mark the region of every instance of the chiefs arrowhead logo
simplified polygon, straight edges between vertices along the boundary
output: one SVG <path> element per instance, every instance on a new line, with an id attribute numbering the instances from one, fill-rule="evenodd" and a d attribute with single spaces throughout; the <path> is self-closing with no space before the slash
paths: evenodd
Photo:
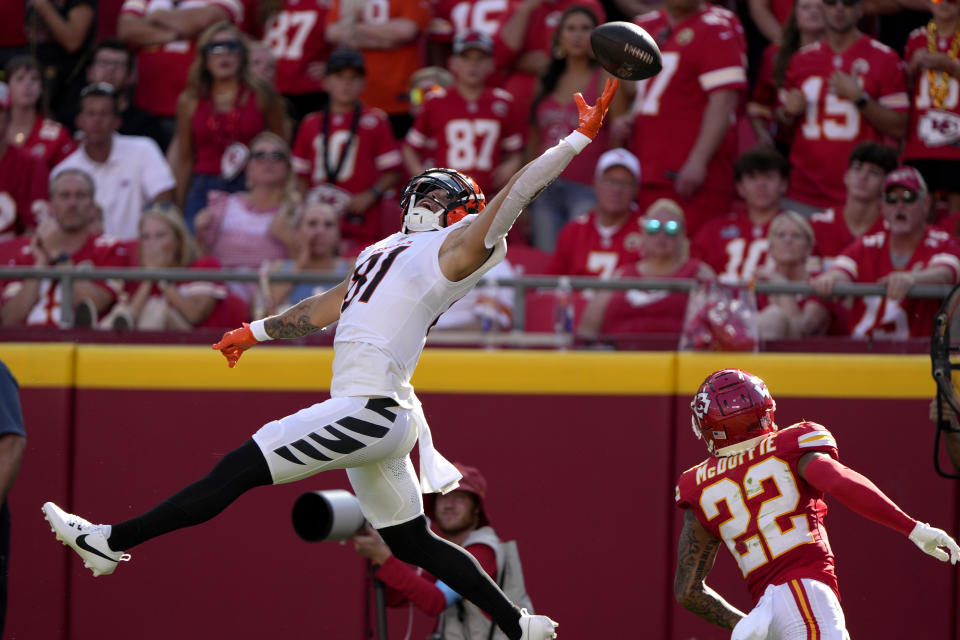
<path id="1" fill-rule="evenodd" d="M 704 392 L 698 392 L 691 406 L 692 409 L 697 418 L 702 420 L 708 411 L 710 406 L 710 399 L 708 393 Z"/>

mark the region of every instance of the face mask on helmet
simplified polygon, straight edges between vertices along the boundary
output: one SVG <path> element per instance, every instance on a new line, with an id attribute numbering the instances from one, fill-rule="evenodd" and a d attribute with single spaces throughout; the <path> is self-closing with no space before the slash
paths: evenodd
<path id="1" fill-rule="evenodd" d="M 468 215 L 478 213 L 485 207 L 484 195 L 473 179 L 455 170 L 435 168 L 427 171 L 411 179 L 402 190 L 400 205 L 403 210 L 403 233 L 438 230 L 458 222 Z"/>
<path id="2" fill-rule="evenodd" d="M 691 420 L 695 436 L 704 441 L 710 453 L 717 456 L 731 455 L 750 448 L 755 438 L 777 430 L 774 420 L 775 403 L 762 379 L 747 372 L 736 369 L 729 369 L 714 372 L 701 385 L 691 404 L 692 415 Z"/>

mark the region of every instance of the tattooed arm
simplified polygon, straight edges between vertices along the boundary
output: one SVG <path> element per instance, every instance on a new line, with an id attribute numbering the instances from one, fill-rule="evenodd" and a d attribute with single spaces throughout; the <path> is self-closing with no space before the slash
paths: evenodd
<path id="1" fill-rule="evenodd" d="M 721 542 L 702 526 L 692 511 L 687 509 L 684 516 L 684 525 L 680 535 L 678 550 L 678 561 L 675 578 L 675 597 L 680 605 L 711 623 L 731 630 L 746 615 L 725 601 L 721 596 L 705 584 L 704 580 L 712 568 Z"/>
<path id="2" fill-rule="evenodd" d="M 297 338 L 316 332 L 333 323 L 339 318 L 341 305 L 350 283 L 352 274 L 352 269 L 345 279 L 335 287 L 324 292 L 307 298 L 280 314 L 266 318 L 263 322 L 263 327 L 268 335 L 272 338 Z"/>

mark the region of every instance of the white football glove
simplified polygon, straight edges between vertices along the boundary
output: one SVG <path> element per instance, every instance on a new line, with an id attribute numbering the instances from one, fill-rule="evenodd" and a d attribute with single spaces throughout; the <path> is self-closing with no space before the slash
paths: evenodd
<path id="1" fill-rule="evenodd" d="M 908 538 L 915 543 L 922 551 L 944 562 L 950 561 L 954 565 L 960 558 L 960 548 L 954 540 L 944 531 L 918 521 Z"/>

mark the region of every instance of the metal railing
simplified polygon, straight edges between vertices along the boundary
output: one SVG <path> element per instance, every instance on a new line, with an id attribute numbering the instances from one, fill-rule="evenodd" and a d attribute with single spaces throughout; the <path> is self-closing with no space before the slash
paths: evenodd
<path id="1" fill-rule="evenodd" d="M 262 275 L 256 270 L 199 270 L 183 268 L 146 269 L 142 268 L 99 268 L 86 266 L 60 267 L 7 266 L 0 268 L 0 281 L 35 279 L 58 280 L 61 287 L 61 323 L 68 327 L 73 325 L 73 312 L 74 306 L 72 286 L 76 280 L 172 281 L 259 282 Z M 692 291 L 700 282 L 694 279 L 675 279 L 637 278 L 603 279 L 592 277 L 568 277 L 572 289 L 615 290 L 635 289 L 640 290 Z M 533 289 L 555 289 L 562 277 L 537 275 L 508 278 L 486 278 L 481 280 L 478 286 L 491 285 L 514 288 L 513 329 L 522 331 L 526 320 L 526 291 Z M 280 272 L 269 272 L 269 281 L 274 282 L 337 284 L 344 278 L 341 272 L 321 271 Z M 762 294 L 790 294 L 811 295 L 815 293 L 809 284 L 798 282 L 757 282 L 753 284 L 756 292 Z M 885 296 L 886 286 L 882 284 L 838 283 L 833 290 L 835 296 Z M 952 289 L 952 285 L 916 285 L 908 292 L 908 297 L 944 299 Z"/>

